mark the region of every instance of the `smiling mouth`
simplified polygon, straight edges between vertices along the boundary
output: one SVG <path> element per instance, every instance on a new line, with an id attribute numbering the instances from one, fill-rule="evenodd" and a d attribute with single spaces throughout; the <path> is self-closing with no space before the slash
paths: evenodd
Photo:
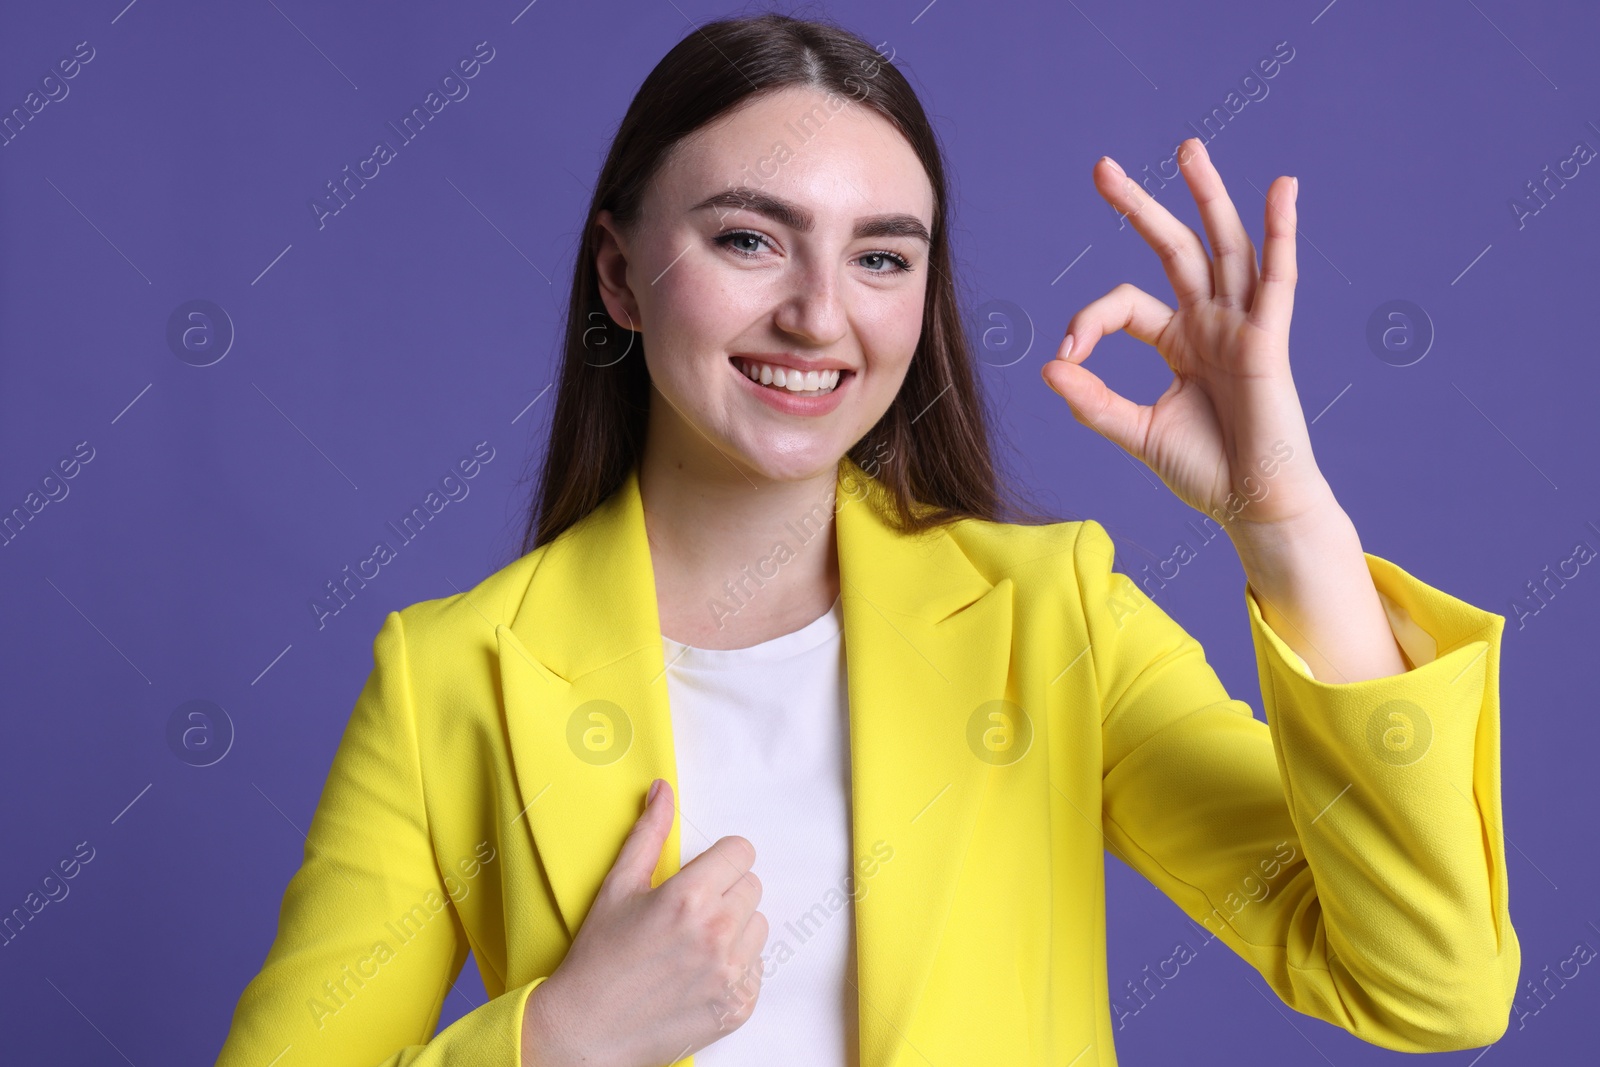
<path id="1" fill-rule="evenodd" d="M 812 397 L 828 395 L 855 372 L 844 370 L 808 371 L 804 372 L 751 360 L 744 357 L 730 357 L 737 370 L 757 384 L 775 391 L 803 397 Z"/>

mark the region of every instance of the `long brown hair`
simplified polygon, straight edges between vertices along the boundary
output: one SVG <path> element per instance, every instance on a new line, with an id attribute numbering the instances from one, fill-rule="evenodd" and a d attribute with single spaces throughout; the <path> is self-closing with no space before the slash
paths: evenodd
<path id="1" fill-rule="evenodd" d="M 548 442 L 522 540 L 522 554 L 550 541 L 589 513 L 618 487 L 642 454 L 651 384 L 642 354 L 643 336 L 612 321 L 599 295 L 596 261 L 600 240 L 597 215 L 608 208 L 624 231 L 638 222 L 643 194 L 664 159 L 679 140 L 759 93 L 797 85 L 840 96 L 877 111 L 900 131 L 919 157 L 934 192 L 934 212 L 923 325 L 919 343 L 898 393 L 879 422 L 848 450 L 848 457 L 881 484 L 891 523 L 904 532 L 918 532 L 959 519 L 1054 521 L 1025 509 L 997 472 L 991 453 L 989 426 L 957 300 L 948 227 L 948 193 L 940 146 L 919 100 L 903 75 L 865 40 L 833 24 L 769 13 L 706 23 L 684 36 L 644 79 L 620 124 L 595 186 L 577 258 L 564 330 L 564 353 Z"/>

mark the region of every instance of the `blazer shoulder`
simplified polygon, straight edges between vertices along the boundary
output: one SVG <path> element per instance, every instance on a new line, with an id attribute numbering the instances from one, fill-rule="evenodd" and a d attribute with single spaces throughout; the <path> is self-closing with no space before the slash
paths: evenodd
<path id="1" fill-rule="evenodd" d="M 407 644 L 414 652 L 419 646 L 430 655 L 445 655 L 483 646 L 495 647 L 495 626 L 512 623 L 522 602 L 533 574 L 548 546 L 540 546 L 488 575 L 469 588 L 446 596 L 422 600 L 398 609 Z"/>
<path id="2" fill-rule="evenodd" d="M 952 525 L 950 535 L 976 567 L 993 583 L 1011 577 L 1021 590 L 1073 579 L 1078 554 L 1088 547 L 1109 555 L 1110 541 L 1102 526 L 1093 519 L 1081 519 L 1042 524 L 1024 524 L 968 519 Z"/>

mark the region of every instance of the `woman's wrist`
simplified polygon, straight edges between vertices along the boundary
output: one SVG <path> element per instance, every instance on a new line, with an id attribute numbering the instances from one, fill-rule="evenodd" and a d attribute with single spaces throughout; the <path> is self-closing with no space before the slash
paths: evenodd
<path id="1" fill-rule="evenodd" d="M 547 978 L 532 990 L 525 1001 L 521 1035 L 521 1067 L 563 1067 L 582 1062 L 564 1043 L 566 1032 L 560 1025 L 554 1010 L 551 980 Z"/>

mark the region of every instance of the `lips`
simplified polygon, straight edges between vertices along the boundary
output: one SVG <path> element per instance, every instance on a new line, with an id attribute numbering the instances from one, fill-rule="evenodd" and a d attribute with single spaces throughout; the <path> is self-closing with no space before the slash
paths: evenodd
<path id="1" fill-rule="evenodd" d="M 808 396 L 761 384 L 749 377 L 739 363 L 739 357 L 729 357 L 728 364 L 730 369 L 743 383 L 741 387 L 767 406 L 785 414 L 815 416 L 829 413 L 838 407 L 846 390 L 852 388 L 856 373 L 841 369 L 839 383 L 827 394 Z"/>
<path id="2" fill-rule="evenodd" d="M 734 356 L 733 361 L 737 369 L 752 380 L 770 388 L 785 389 L 795 395 L 818 391 L 827 392 L 835 388 L 846 372 L 844 368 L 794 367 L 790 365 L 760 362 L 746 356 Z"/>

